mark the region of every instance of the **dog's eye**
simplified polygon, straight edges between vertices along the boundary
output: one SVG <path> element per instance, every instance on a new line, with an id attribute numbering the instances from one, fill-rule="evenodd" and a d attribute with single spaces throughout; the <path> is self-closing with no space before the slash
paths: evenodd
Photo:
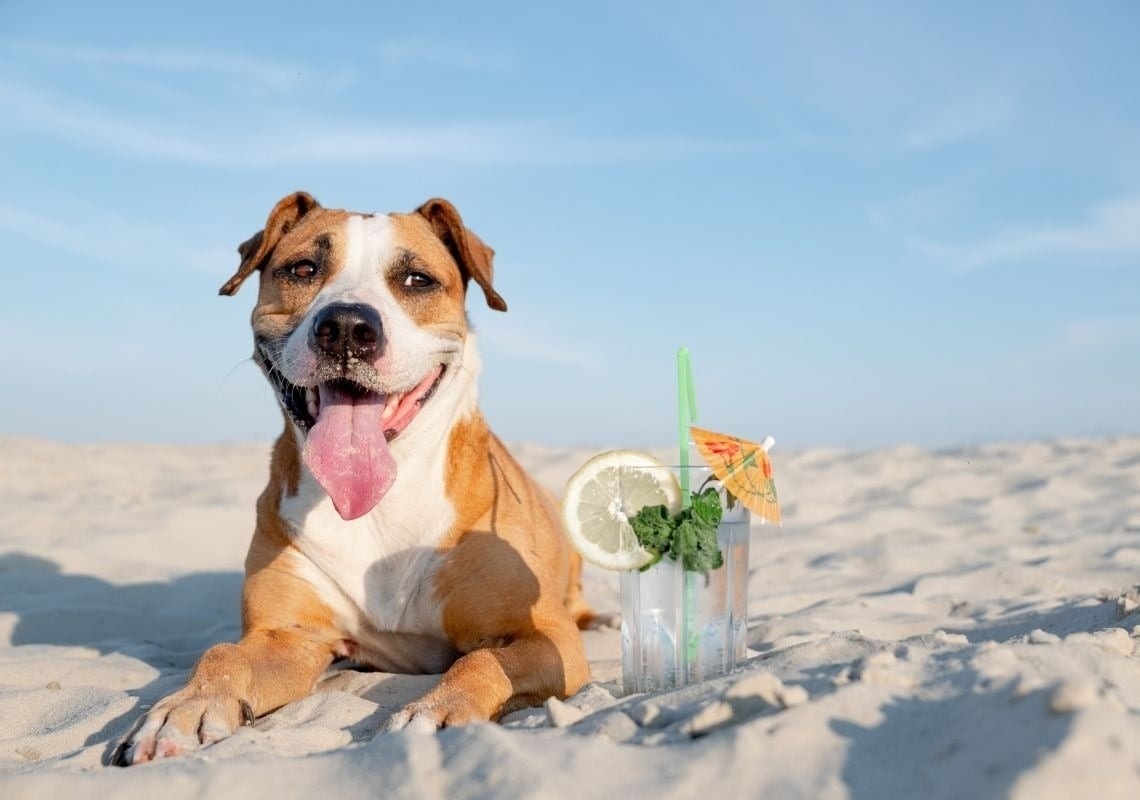
<path id="1" fill-rule="evenodd" d="M 405 287 L 421 289 L 430 287 L 436 284 L 436 281 L 428 275 L 420 272 L 410 272 L 405 278 L 403 284 Z"/>
<path id="2" fill-rule="evenodd" d="M 313 278 L 316 274 L 317 270 L 316 266 L 312 262 L 306 261 L 302 261 L 288 267 L 288 273 L 293 277 L 305 280 Z"/>

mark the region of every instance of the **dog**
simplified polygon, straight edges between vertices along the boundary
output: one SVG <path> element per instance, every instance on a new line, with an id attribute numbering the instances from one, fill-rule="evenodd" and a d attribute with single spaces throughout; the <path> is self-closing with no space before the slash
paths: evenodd
<path id="1" fill-rule="evenodd" d="M 472 280 L 493 310 L 507 310 L 492 283 L 493 250 L 465 227 L 457 210 L 445 199 L 432 199 L 410 214 L 366 214 L 323 208 L 309 193 L 296 192 L 276 203 L 263 229 L 238 247 L 241 264 L 219 293 L 232 296 L 252 273 L 260 271 L 260 290 L 252 317 L 256 361 L 275 391 L 286 424 L 272 451 L 268 484 L 258 500 L 256 526 L 245 563 L 240 642 L 214 645 L 199 659 L 185 687 L 155 704 L 116 750 L 114 763 L 135 764 L 194 751 L 309 693 L 330 664 L 340 657 L 389 673 L 445 673 L 436 688 L 390 717 L 386 729 L 423 731 L 491 720 L 516 709 L 571 695 L 590 678 L 580 631 L 597 619 L 581 595 L 581 560 L 565 540 L 554 498 L 531 480 L 490 430 L 476 403 L 480 360 L 464 306 Z"/>

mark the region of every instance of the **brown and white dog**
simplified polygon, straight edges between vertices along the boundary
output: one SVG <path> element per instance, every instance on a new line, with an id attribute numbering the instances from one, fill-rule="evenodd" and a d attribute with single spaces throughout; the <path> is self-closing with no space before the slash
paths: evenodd
<path id="1" fill-rule="evenodd" d="M 387 672 L 446 673 L 437 687 L 393 716 L 387 728 L 428 730 L 497 718 L 506 711 L 574 693 L 589 677 L 579 629 L 594 620 L 580 593 L 580 561 L 566 543 L 552 497 L 532 482 L 489 429 L 475 402 L 479 360 L 464 308 L 467 285 L 474 280 L 493 309 L 507 309 L 492 283 L 492 250 L 464 226 L 455 208 L 445 200 L 433 199 L 411 214 L 361 214 L 324 208 L 300 191 L 279 201 L 262 230 L 240 246 L 241 265 L 219 293 L 232 296 L 249 275 L 260 270 L 260 292 L 252 317 L 256 359 L 278 394 L 286 427 L 274 446 L 268 485 L 258 500 L 256 529 L 248 552 L 242 603 L 243 635 L 238 643 L 210 647 L 195 667 L 185 688 L 156 703 L 118 750 L 118 763 L 135 764 L 195 750 L 310 692 L 331 661 L 341 656 Z"/>

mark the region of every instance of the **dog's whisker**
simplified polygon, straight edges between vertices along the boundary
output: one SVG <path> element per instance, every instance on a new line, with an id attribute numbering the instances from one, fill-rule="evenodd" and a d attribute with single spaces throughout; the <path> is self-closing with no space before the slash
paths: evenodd
<path id="1" fill-rule="evenodd" d="M 257 365 L 256 356 L 252 356 L 241 360 L 234 364 L 234 365 L 219 382 L 215 390 L 215 395 L 219 394 L 226 383 L 239 368 L 248 364 L 252 364 Z"/>

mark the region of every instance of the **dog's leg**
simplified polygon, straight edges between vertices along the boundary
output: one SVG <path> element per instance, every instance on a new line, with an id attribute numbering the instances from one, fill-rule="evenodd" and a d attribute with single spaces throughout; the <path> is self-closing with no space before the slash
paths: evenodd
<path id="1" fill-rule="evenodd" d="M 321 605 L 308 585 L 288 573 L 261 571 L 247 580 L 243 601 L 243 615 L 246 631 L 238 644 L 218 644 L 207 650 L 195 667 L 185 687 L 157 703 L 118 748 L 112 760 L 124 766 L 185 753 L 229 736 L 242 724 L 252 724 L 255 719 L 307 694 L 334 657 L 335 639 L 327 610 Z"/>
<path id="2" fill-rule="evenodd" d="M 444 676 L 440 684 L 421 699 L 408 705 L 389 720 L 385 729 L 392 731 L 407 728 L 424 733 L 440 728 L 496 719 L 502 714 L 515 709 L 540 704 L 550 696 L 564 698 L 577 691 L 589 679 L 589 671 L 580 635 L 575 624 L 564 609 L 558 607 L 543 616 L 536 612 L 534 627 L 503 644 L 475 649 L 458 659 Z"/>
<path id="3" fill-rule="evenodd" d="M 583 561 L 580 555 L 571 549 L 569 577 L 566 593 L 565 606 L 580 630 L 593 630 L 605 628 L 619 628 L 621 624 L 621 616 L 617 613 L 596 613 L 584 599 L 582 589 L 582 577 Z"/>

